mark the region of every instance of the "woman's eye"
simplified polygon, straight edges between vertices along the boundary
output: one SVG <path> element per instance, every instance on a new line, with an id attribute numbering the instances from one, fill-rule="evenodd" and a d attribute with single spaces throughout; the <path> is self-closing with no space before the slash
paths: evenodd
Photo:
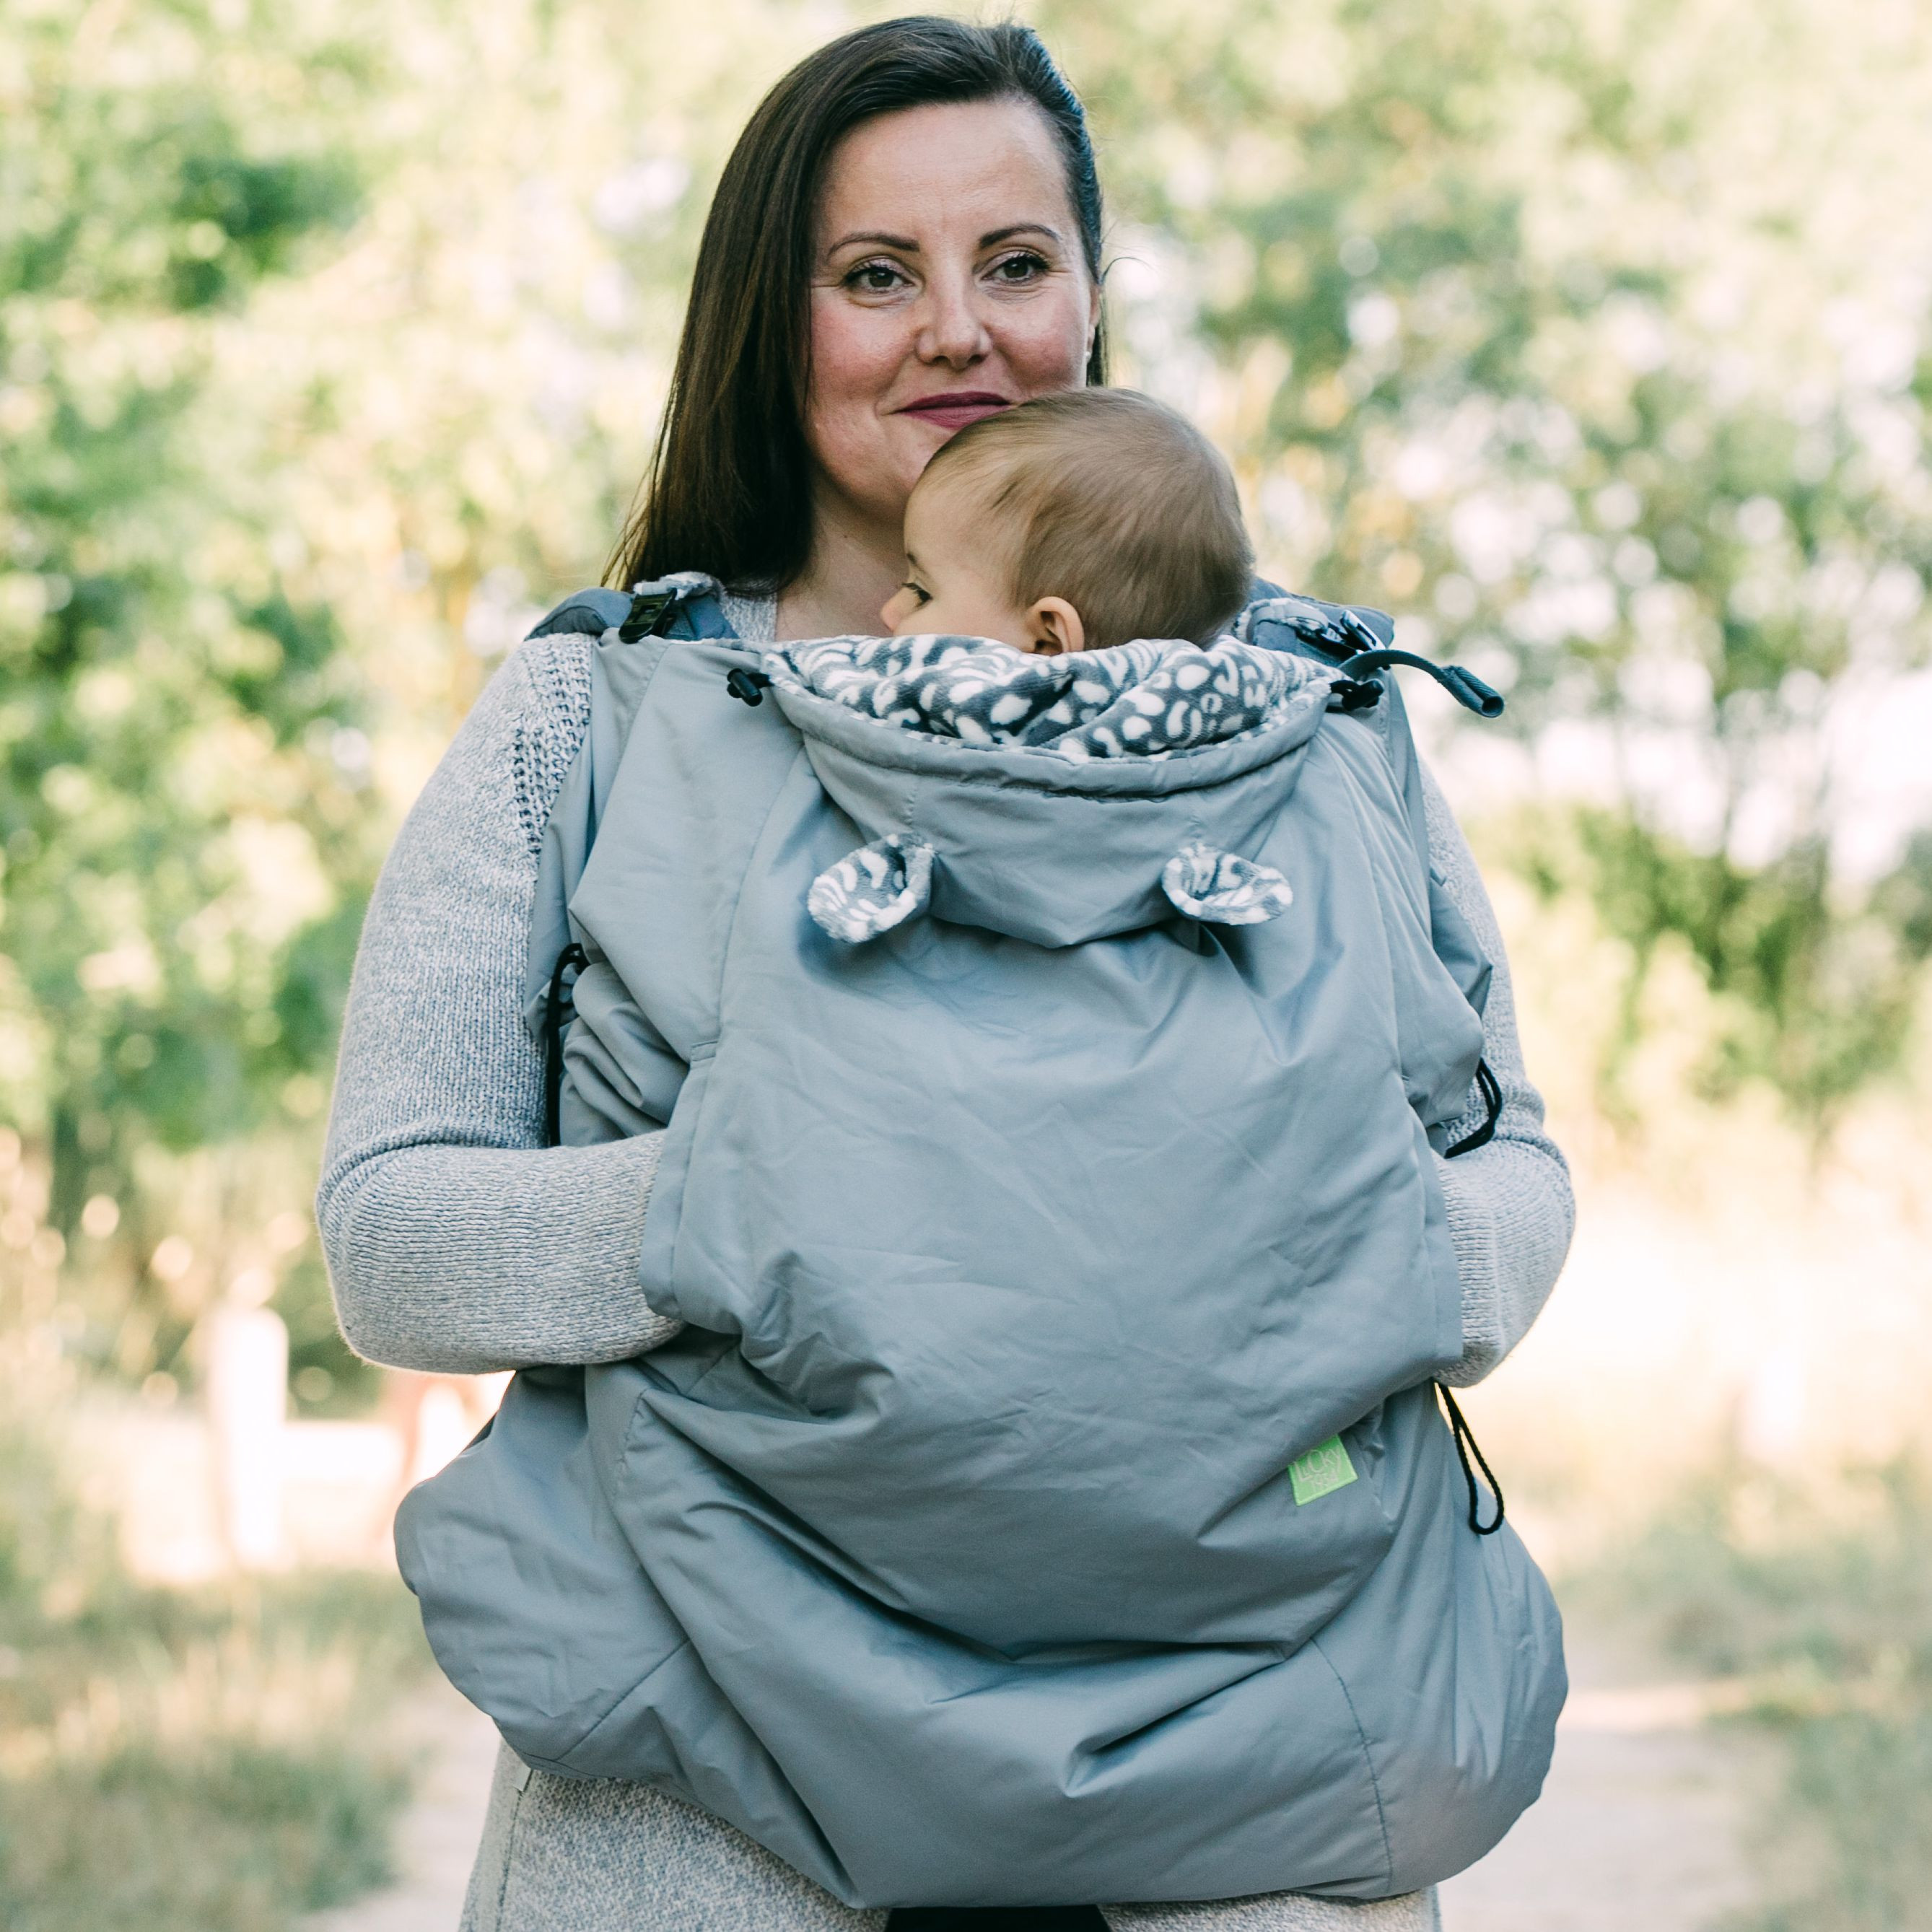
<path id="1" fill-rule="evenodd" d="M 846 287 L 867 292 L 889 292 L 906 280 L 902 273 L 893 263 L 883 260 L 862 262 L 848 272 L 844 279 Z"/>
<path id="2" fill-rule="evenodd" d="M 1034 280 L 1047 272 L 1048 265 L 1041 256 L 1029 250 L 1004 257 L 994 265 L 992 272 L 995 279 L 1006 284 L 1022 284 Z"/>

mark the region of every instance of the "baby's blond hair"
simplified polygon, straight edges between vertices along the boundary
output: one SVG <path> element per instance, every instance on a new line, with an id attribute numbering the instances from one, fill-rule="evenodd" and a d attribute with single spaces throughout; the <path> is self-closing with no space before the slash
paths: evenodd
<path id="1" fill-rule="evenodd" d="M 1079 612 L 1090 650 L 1148 636 L 1209 643 L 1240 610 L 1247 597 L 1253 562 L 1232 474 L 1215 447 L 1181 416 L 1141 393 L 1102 387 L 1052 394 L 982 419 L 958 433 L 934 455 L 922 480 L 964 489 L 979 508 L 1012 530 L 1004 562 L 1014 604 L 1024 609 L 1048 595 L 1064 597 Z"/>

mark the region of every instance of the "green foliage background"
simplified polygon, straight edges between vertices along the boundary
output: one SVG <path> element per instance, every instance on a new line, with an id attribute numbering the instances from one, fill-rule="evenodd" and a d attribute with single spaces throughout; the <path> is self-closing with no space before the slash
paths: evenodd
<path id="1" fill-rule="evenodd" d="M 0 27 L 0 1236 L 18 1312 L 128 1376 L 174 1368 L 194 1315 L 246 1270 L 272 1273 L 307 1364 L 346 1378 L 303 1213 L 348 964 L 365 894 L 395 820 L 496 659 L 549 597 L 598 575 L 652 430 L 709 184 L 758 93 L 810 45 L 882 10 L 722 2 L 698 15 L 652 0 L 11 0 Z M 1564 798 L 1568 764 L 1598 771 L 1580 811 L 1534 805 L 1494 844 L 1550 900 L 1585 894 L 1628 952 L 1624 1024 L 1588 1047 L 1606 1110 L 1636 1123 L 1623 1082 L 1648 963 L 1664 940 L 1688 947 L 1720 1002 L 1698 1077 L 1712 1094 L 1768 1082 L 1821 1143 L 1856 1095 L 1903 1065 L 1932 938 L 1932 846 L 1914 843 L 1885 876 L 1851 879 L 1833 860 L 1834 709 L 1921 662 L 1932 517 L 1924 420 L 1932 287 L 1932 33 L 1911 4 L 1541 0 L 1155 0 L 1130 8 L 1048 0 L 1030 10 L 1090 100 L 1112 202 L 1112 312 L 1124 374 L 1194 409 L 1236 458 L 1265 558 L 1287 581 L 1395 610 L 1409 642 L 1460 656 L 1509 690 L 1532 799 Z"/>

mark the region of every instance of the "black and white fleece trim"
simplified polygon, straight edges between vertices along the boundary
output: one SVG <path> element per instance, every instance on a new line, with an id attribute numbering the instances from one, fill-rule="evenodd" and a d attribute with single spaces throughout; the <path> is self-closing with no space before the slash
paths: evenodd
<path id="1" fill-rule="evenodd" d="M 767 657 L 772 675 L 873 719 L 976 746 L 1039 748 L 1075 761 L 1130 756 L 1157 758 L 1238 738 L 1274 724 L 1298 692 L 1332 674 L 1311 661 L 1222 638 L 1206 648 L 1174 640 L 1140 640 L 1096 651 L 1054 656 L 1032 655 L 990 640 L 944 634 L 889 638 L 843 637 L 787 645 Z"/>

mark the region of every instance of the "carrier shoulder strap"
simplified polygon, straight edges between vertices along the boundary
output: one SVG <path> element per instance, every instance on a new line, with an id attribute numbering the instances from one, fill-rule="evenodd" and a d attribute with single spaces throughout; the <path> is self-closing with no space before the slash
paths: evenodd
<path id="1" fill-rule="evenodd" d="M 572 634 L 597 639 L 591 718 L 579 750 L 554 801 L 542 836 L 526 962 L 524 1020 L 530 1036 L 546 1052 L 546 1111 L 554 1142 L 559 1069 L 554 1043 L 570 1012 L 570 988 L 584 958 L 568 917 L 568 904 L 594 843 L 608 785 L 653 671 L 674 640 L 736 641 L 716 582 L 700 573 L 679 573 L 626 592 L 600 586 L 578 590 L 556 604 L 528 634 L 529 640 Z"/>
<path id="2" fill-rule="evenodd" d="M 1292 651 L 1360 679 L 1400 663 L 1413 664 L 1426 670 L 1466 709 L 1493 718 L 1504 709 L 1502 699 L 1466 671 L 1438 667 L 1394 648 L 1394 622 L 1388 614 L 1372 608 L 1339 604 L 1286 592 L 1264 580 L 1256 580 L 1235 634 L 1262 647 Z M 1478 1014 L 1485 1009 L 1493 967 L 1466 919 L 1450 898 L 1431 857 L 1420 764 L 1400 691 L 1392 676 L 1356 684 L 1338 702 L 1381 734 L 1402 802 L 1409 835 L 1427 884 L 1432 943 L 1439 957 Z M 1500 1090 L 1486 1063 L 1479 1066 L 1477 1084 L 1485 1118 L 1473 1132 L 1444 1150 L 1451 1157 L 1472 1152 L 1492 1138 L 1501 1110 Z"/>
<path id="3" fill-rule="evenodd" d="M 1250 600 L 1238 622 L 1236 635 L 1261 647 L 1289 651 L 1336 669 L 1364 650 L 1392 646 L 1395 626 L 1390 615 L 1371 607 L 1335 604 L 1286 591 L 1267 580 L 1257 579 L 1251 586 Z M 1412 842 L 1426 872 L 1429 863 L 1428 838 L 1420 769 L 1400 692 L 1389 679 L 1384 700 L 1363 716 L 1382 738 L 1405 808 Z"/>

